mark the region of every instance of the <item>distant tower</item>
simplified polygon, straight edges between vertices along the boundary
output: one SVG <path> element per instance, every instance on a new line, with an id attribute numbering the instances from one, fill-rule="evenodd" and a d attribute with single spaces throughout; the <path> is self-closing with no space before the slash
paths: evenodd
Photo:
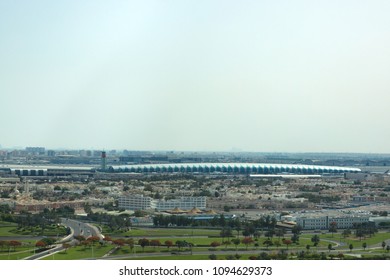
<path id="1" fill-rule="evenodd" d="M 101 168 L 104 172 L 106 169 L 106 152 L 104 151 L 102 151 L 101 156 Z"/>

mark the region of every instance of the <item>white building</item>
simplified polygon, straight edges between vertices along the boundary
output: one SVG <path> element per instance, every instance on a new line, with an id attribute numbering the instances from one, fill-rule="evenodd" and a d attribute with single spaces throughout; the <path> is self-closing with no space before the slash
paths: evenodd
<path id="1" fill-rule="evenodd" d="M 162 200 L 158 200 L 156 203 L 156 208 L 158 211 L 162 211 L 171 210 L 177 207 L 183 210 L 190 210 L 194 208 L 195 207 L 202 210 L 206 208 L 206 197 L 182 197 L 178 199 L 166 200 L 168 201 Z"/>
<path id="2" fill-rule="evenodd" d="M 131 196 L 123 196 L 119 197 L 118 201 L 118 205 L 120 209 L 133 210 L 138 210 L 155 209 L 159 211 L 171 210 L 177 207 L 183 210 L 190 210 L 195 207 L 201 209 L 201 210 L 206 208 L 206 197 L 182 197 L 178 199 L 164 200 L 156 200 L 146 196 L 140 195 L 133 195 Z"/>
<path id="3" fill-rule="evenodd" d="M 119 197 L 118 201 L 118 205 L 119 209 L 132 210 L 139 210 L 154 209 L 155 207 L 155 201 L 150 197 L 145 196 L 141 195 L 134 195 L 130 196 L 123 196 Z"/>
<path id="4" fill-rule="evenodd" d="M 336 216 L 332 216 L 327 214 L 321 213 L 316 213 L 311 215 L 310 214 L 296 217 L 296 223 L 306 230 L 325 230 L 329 229 L 331 223 L 334 222 L 336 223 L 336 227 L 339 229 L 353 228 L 354 224 L 367 223 L 369 222 L 369 215 L 358 215 L 344 214 Z"/>

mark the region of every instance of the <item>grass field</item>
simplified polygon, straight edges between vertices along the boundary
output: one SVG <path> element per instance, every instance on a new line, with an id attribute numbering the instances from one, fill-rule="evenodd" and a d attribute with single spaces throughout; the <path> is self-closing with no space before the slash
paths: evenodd
<path id="1" fill-rule="evenodd" d="M 40 235 L 51 236 L 58 236 L 56 235 L 62 236 L 66 234 L 66 228 L 62 226 L 58 226 L 54 224 L 46 226 L 43 231 L 41 227 L 35 226 L 37 227 L 30 227 L 18 228 L 17 224 L 4 222 L 0 222 L 0 237 L 3 236 L 9 237 L 10 236 L 18 236 L 29 235 L 36 236 Z"/>
<path id="2" fill-rule="evenodd" d="M 17 224 L 13 223 L 3 222 L 4 221 L 0 222 L 0 239 L 2 235 L 3 236 L 19 236 L 22 234 L 18 234 L 11 231 L 13 231 L 17 228 Z"/>
<path id="3" fill-rule="evenodd" d="M 220 230 L 196 229 L 186 229 L 170 228 L 164 229 L 149 228 L 147 229 L 133 229 L 125 234 L 129 237 L 119 236 L 112 239 L 122 238 L 126 239 L 133 238 L 136 244 L 140 238 L 146 238 L 150 240 L 156 239 L 164 246 L 147 246 L 143 249 L 137 245 L 133 252 L 128 245 L 113 251 L 112 256 L 122 256 L 135 253 L 138 255 L 137 259 L 206 259 L 215 252 L 218 253 L 218 259 L 224 259 L 230 255 L 235 254 L 236 246 L 232 244 L 226 246 L 222 244 L 216 248 L 211 248 L 210 244 L 214 241 L 222 243 L 222 238 L 218 237 Z M 311 239 L 314 234 L 301 234 L 299 240 L 299 244 L 292 244 L 287 247 L 289 253 L 303 251 L 313 253 L 323 251 L 327 253 L 337 254 L 340 251 L 346 254 L 360 254 L 369 256 L 389 254 L 379 246 L 385 240 L 390 240 L 390 232 L 380 232 L 371 237 L 360 240 L 354 236 L 343 238 L 340 233 L 330 234 L 331 233 L 316 234 L 321 238 L 318 246 L 314 247 Z M 73 260 L 91 258 L 100 258 L 116 247 L 112 244 L 108 244 L 104 246 L 98 245 L 93 246 L 93 253 L 91 247 L 78 246 L 70 248 L 67 250 L 45 258 L 49 260 Z M 279 246 L 272 245 L 267 249 L 263 242 L 268 238 L 261 236 L 247 247 L 243 244 L 237 245 L 237 250 L 265 250 L 270 253 L 287 249 L 286 245 L 283 244 L 282 238 L 274 237 L 273 242 L 278 241 L 282 244 Z M 177 240 L 184 240 L 195 245 L 191 248 L 194 253 L 201 252 L 202 256 L 198 255 L 190 255 L 187 253 L 182 253 L 178 255 L 171 255 L 172 251 L 178 251 L 177 246 L 173 246 L 169 249 L 162 244 L 167 240 L 171 240 L 174 245 Z M 8 251 L 0 252 L 0 259 L 20 259 L 32 253 L 24 252 L 32 247 L 35 241 L 30 241 L 29 245 L 24 248 L 17 248 L 15 253 L 11 252 L 8 257 Z M 15 228 L 15 225 L 9 224 L 1 229 L 3 232 L 8 233 L 10 228 Z M 156 257 L 149 255 L 152 253 L 165 253 L 169 255 Z M 334 251 L 327 251 L 328 244 L 332 244 Z M 349 244 L 353 244 L 353 249 L 351 253 L 348 248 Z M 365 241 L 368 246 L 364 251 L 362 245 Z M 284 239 L 290 239 L 292 235 L 285 235 Z M 306 245 L 310 245 L 310 250 L 306 250 Z M 374 245 L 379 248 L 375 249 L 369 247 Z M 340 242 L 343 246 L 335 246 Z M 182 247 L 181 252 L 185 251 Z M 131 231 L 132 235 L 128 235 Z"/>
<path id="4" fill-rule="evenodd" d="M 90 247 L 78 246 L 70 248 L 66 251 L 62 251 L 58 253 L 53 256 L 49 256 L 45 258 L 42 259 L 44 260 L 76 260 L 90 258 L 99 258 L 105 255 L 106 254 L 116 246 L 111 245 L 103 246 L 97 245 L 93 247 L 94 248 Z"/>
<path id="5" fill-rule="evenodd" d="M 35 241 L 33 240 L 18 240 L 23 244 L 20 246 L 18 246 L 14 248 L 1 247 L 0 250 L 0 260 L 15 260 L 22 259 L 33 254 L 34 253 L 34 249 Z"/>
<path id="6" fill-rule="evenodd" d="M 52 236 L 61 236 L 66 235 L 66 228 L 63 226 L 58 226 L 54 224 L 51 225 L 47 225 L 42 231 L 42 228 L 38 226 L 32 227 L 16 228 L 18 227 L 16 227 L 8 232 L 12 233 L 14 235 L 35 235 L 35 236 L 39 235 Z"/>
<path id="7" fill-rule="evenodd" d="M 110 231 L 108 227 L 104 226 L 102 228 L 102 233 L 106 235 L 122 236 L 123 237 L 127 236 L 132 237 L 137 237 L 168 236 L 193 236 L 191 235 L 198 236 L 219 236 L 221 230 L 207 229 L 191 229 L 169 228 L 146 228 L 148 229 L 142 228 L 143 229 L 137 228 L 133 228 L 129 231 Z"/>

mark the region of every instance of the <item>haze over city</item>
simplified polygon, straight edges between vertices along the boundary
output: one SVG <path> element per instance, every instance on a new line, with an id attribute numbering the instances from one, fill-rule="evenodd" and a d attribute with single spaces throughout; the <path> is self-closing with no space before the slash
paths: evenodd
<path id="1" fill-rule="evenodd" d="M 388 153 L 390 112 L 387 108 L 390 100 L 388 75 L 390 68 L 390 3 L 386 1 L 328 1 L 321 3 L 309 1 L 90 1 L 1 1 L 0 6 L 0 103 L 1 147 L 43 146 L 47 148 L 156 150 L 247 151 L 270 152 L 337 152 Z"/>

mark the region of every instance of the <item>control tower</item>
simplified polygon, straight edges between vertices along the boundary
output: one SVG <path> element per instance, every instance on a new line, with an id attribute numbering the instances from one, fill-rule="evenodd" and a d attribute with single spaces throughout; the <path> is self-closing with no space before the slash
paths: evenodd
<path id="1" fill-rule="evenodd" d="M 101 170 L 104 171 L 106 170 L 106 153 L 107 152 L 103 151 L 101 153 Z"/>

